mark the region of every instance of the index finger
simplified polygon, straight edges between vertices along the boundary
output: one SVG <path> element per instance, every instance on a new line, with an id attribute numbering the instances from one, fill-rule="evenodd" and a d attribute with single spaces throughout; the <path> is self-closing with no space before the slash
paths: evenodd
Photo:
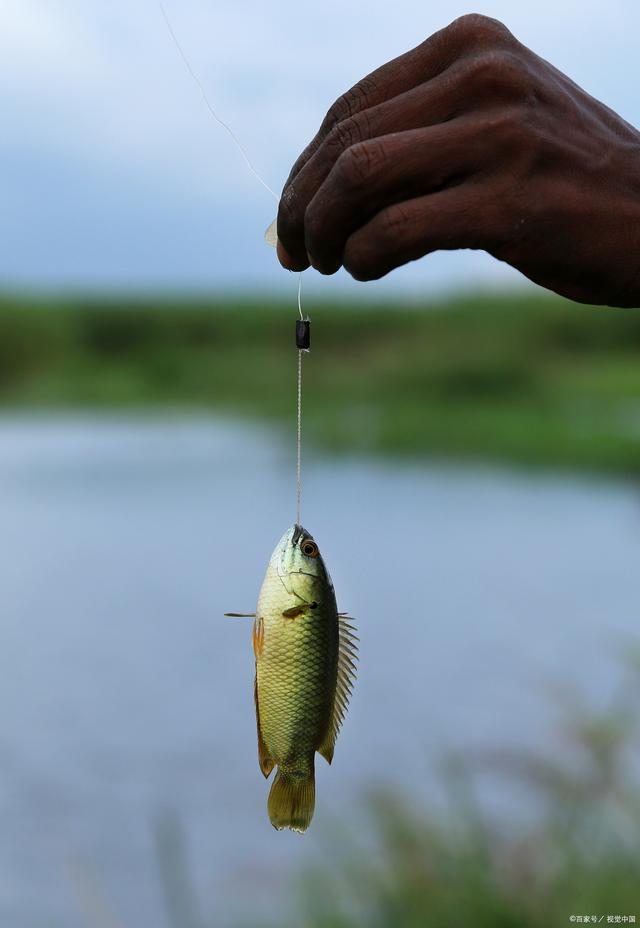
<path id="1" fill-rule="evenodd" d="M 317 133 L 295 162 L 283 187 L 284 191 L 319 147 L 334 126 L 364 110 L 383 103 L 421 83 L 425 82 L 447 68 L 456 56 L 458 50 L 450 35 L 454 31 L 451 25 L 435 33 L 416 47 L 381 66 L 363 78 L 335 101 L 329 109 Z"/>
<path id="2" fill-rule="evenodd" d="M 300 236 L 293 237 L 286 234 L 288 214 L 292 205 L 289 201 L 292 194 L 291 186 L 294 180 L 307 163 L 321 147 L 329 134 L 337 125 L 371 108 L 392 100 L 419 85 L 428 82 L 446 70 L 477 37 L 469 26 L 470 17 L 463 17 L 432 35 L 418 46 L 383 65 L 365 77 L 335 101 L 327 113 L 317 133 L 295 162 L 283 189 L 278 214 L 278 225 L 285 234 L 278 247 L 278 256 L 283 266 L 291 270 L 303 270 L 310 265 Z"/>

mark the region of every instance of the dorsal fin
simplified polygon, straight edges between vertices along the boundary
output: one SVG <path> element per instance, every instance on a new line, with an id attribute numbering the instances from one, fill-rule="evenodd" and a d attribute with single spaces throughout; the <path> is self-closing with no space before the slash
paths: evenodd
<path id="1" fill-rule="evenodd" d="M 357 649 L 358 649 L 354 626 L 349 622 L 347 616 L 340 614 L 338 618 L 339 638 L 338 665 L 336 690 L 330 723 L 325 737 L 318 751 L 330 764 L 334 755 L 335 742 L 348 706 L 348 701 L 352 691 L 356 676 Z"/>

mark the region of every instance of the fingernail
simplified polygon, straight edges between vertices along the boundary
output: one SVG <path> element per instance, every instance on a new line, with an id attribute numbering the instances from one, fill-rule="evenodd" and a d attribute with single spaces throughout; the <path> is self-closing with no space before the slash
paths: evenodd
<path id="1" fill-rule="evenodd" d="M 276 248 L 277 248 L 277 255 L 278 259 L 283 266 L 284 267 L 289 270 L 295 270 L 294 266 L 293 261 L 291 257 L 280 241 L 278 240 Z"/>
<path id="2" fill-rule="evenodd" d="M 298 261 L 290 255 L 286 248 L 278 241 L 277 249 L 278 255 L 278 259 L 281 265 L 289 271 L 305 271 L 309 266 L 309 261 Z"/>

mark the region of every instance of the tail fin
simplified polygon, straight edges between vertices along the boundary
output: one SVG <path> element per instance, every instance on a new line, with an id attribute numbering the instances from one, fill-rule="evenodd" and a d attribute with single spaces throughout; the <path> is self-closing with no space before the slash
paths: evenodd
<path id="1" fill-rule="evenodd" d="M 268 812 L 272 825 L 279 830 L 287 828 L 302 833 L 306 831 L 312 819 L 315 805 L 315 779 L 313 760 L 310 767 L 307 771 L 293 770 L 283 770 L 279 768 L 271 788 L 268 800 Z"/>

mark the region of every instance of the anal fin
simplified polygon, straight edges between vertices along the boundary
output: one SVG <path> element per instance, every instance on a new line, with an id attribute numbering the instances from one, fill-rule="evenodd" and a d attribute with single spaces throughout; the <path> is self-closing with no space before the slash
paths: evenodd
<path id="1" fill-rule="evenodd" d="M 336 734 L 335 736 L 333 721 L 330 725 L 324 740 L 317 750 L 320 755 L 326 760 L 328 764 L 332 763 L 335 746 Z"/>

